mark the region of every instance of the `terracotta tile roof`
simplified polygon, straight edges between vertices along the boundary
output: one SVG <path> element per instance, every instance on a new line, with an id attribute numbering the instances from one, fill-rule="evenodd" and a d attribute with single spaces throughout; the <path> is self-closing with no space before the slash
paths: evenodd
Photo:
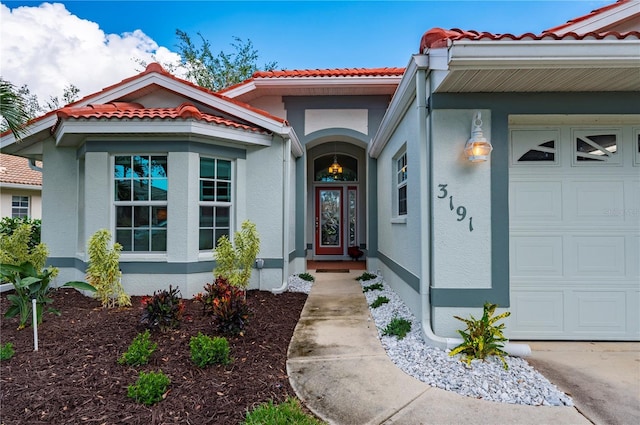
<path id="1" fill-rule="evenodd" d="M 189 81 L 178 78 L 168 72 L 158 63 L 150 63 L 143 72 L 134 76 L 125 79 L 120 82 L 104 88 L 100 91 L 86 96 L 78 100 L 67 105 L 62 109 L 72 107 L 81 103 L 85 103 L 113 89 L 117 88 L 151 73 L 157 73 L 208 94 L 256 113 L 264 116 L 270 119 L 288 126 L 288 122 L 285 119 L 272 115 L 265 111 L 240 101 L 227 97 L 222 94 L 199 86 Z M 26 124 L 29 126 L 53 115 L 57 115 L 60 109 L 51 111 L 43 115 L 31 120 Z M 10 133 L 9 129 L 2 134 L 2 136 Z"/>
<path id="2" fill-rule="evenodd" d="M 420 47 L 420 52 L 424 52 L 426 48 L 435 48 L 446 47 L 450 41 L 469 40 L 477 41 L 482 40 L 570 40 L 591 40 L 614 39 L 622 40 L 625 39 L 640 39 L 640 31 L 632 31 L 624 33 L 620 33 L 613 31 L 598 33 L 577 34 L 573 32 L 562 34 L 547 32 L 538 35 L 531 33 L 526 33 L 521 35 L 505 34 L 495 34 L 487 32 L 469 31 L 458 29 L 447 30 L 440 28 L 434 28 L 426 31 L 421 40 Z"/>
<path id="3" fill-rule="evenodd" d="M 558 32 L 564 28 L 572 25 L 592 18 L 609 10 L 614 9 L 620 6 L 620 5 L 628 3 L 632 1 L 638 1 L 636 0 L 619 0 L 614 3 L 610 4 L 594 10 L 587 14 L 579 17 L 574 18 L 570 20 L 565 23 L 549 29 L 543 31 L 543 33 L 552 32 L 550 33 Z"/>
<path id="4" fill-rule="evenodd" d="M 268 133 L 265 129 L 248 125 L 218 116 L 204 113 L 192 104 L 184 103 L 175 108 L 146 108 L 142 105 L 138 103 L 118 102 L 112 102 L 107 104 L 91 105 L 76 107 L 68 106 L 61 109 L 57 112 L 59 118 L 64 119 L 79 119 L 83 118 L 87 119 L 91 118 L 102 119 L 145 119 L 178 120 L 194 119 L 200 121 L 236 128 L 249 131 Z"/>
<path id="5" fill-rule="evenodd" d="M 27 185 L 42 186 L 42 173 L 31 169 L 28 164 L 29 160 L 28 159 L 12 155 L 0 154 L 0 183 L 6 183 Z M 40 167 L 42 164 L 37 160 L 36 165 Z"/>
<path id="6" fill-rule="evenodd" d="M 259 71 L 254 73 L 252 78 L 281 78 L 304 77 L 351 77 L 374 76 L 402 76 L 405 70 L 404 68 L 390 68 L 354 68 L 332 69 L 298 70 L 264 71 Z"/>

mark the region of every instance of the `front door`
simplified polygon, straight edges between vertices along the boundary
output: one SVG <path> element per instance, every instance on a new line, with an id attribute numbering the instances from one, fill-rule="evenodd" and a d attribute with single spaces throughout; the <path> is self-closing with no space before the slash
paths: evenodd
<path id="1" fill-rule="evenodd" d="M 316 187 L 316 194 L 315 234 L 316 244 L 316 255 L 344 255 L 343 208 L 343 191 L 342 187 Z"/>

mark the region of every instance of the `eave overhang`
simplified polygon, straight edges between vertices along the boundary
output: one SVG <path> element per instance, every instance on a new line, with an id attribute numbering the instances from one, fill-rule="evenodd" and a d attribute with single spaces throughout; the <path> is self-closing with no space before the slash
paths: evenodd
<path id="1" fill-rule="evenodd" d="M 266 147 L 271 146 L 273 138 L 271 134 L 267 134 L 260 132 L 248 131 L 226 126 L 221 126 L 195 120 L 162 120 L 146 119 L 124 120 L 82 118 L 80 119 L 64 119 L 58 124 L 53 135 L 56 146 L 79 147 L 88 137 L 111 135 L 115 136 L 146 137 L 161 136 L 190 137 L 194 136 L 206 139 L 214 139 L 226 142 L 248 145 L 262 146 Z"/>
<path id="2" fill-rule="evenodd" d="M 559 92 L 620 91 L 640 91 L 640 39 L 636 37 L 628 37 L 624 39 L 576 40 L 567 39 L 559 40 L 457 40 L 449 43 L 448 47 L 429 49 L 424 53 L 441 57 L 446 50 L 447 65 L 438 69 L 447 73 L 434 92 Z"/>

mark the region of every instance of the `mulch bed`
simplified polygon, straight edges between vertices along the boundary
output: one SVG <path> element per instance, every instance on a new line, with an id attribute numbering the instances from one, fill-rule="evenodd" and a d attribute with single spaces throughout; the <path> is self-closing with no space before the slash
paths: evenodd
<path id="1" fill-rule="evenodd" d="M 103 309 L 98 301 L 71 289 L 60 289 L 52 292 L 55 307 L 61 311 L 61 316 L 46 314 L 44 323 L 38 328 L 39 351 L 34 352 L 32 327 L 17 331 L 18 319 L 1 319 L 1 343 L 12 342 L 16 353 L 13 358 L 0 364 L 0 421 L 3 425 L 28 424 L 237 424 L 243 421 L 247 411 L 268 399 L 278 403 L 295 394 L 289 383 L 286 368 L 287 349 L 307 295 L 299 293 L 272 294 L 264 291 L 249 291 L 247 297 L 252 317 L 244 336 L 228 338 L 234 363 L 225 366 L 215 365 L 201 370 L 190 361 L 189 339 L 200 331 L 211 336 L 217 336 L 211 317 L 202 315 L 202 305 L 186 299 L 185 316 L 179 329 L 165 332 L 152 332 L 152 341 L 159 344 L 148 365 L 137 367 L 117 364 L 117 360 L 127 349 L 134 337 L 145 329 L 140 323 L 142 312 L 140 297 L 132 297 L 133 307 L 124 309 Z M 148 372 L 162 370 L 172 381 L 164 400 L 150 407 L 139 404 L 127 397 L 127 386 L 136 382 L 140 371 Z M 3 315 L 9 305 L 5 293 L 0 298 L 0 311 Z"/>

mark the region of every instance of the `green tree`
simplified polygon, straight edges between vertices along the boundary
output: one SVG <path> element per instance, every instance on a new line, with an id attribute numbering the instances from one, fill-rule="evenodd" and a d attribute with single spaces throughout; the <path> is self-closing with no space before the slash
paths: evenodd
<path id="1" fill-rule="evenodd" d="M 231 53 L 220 52 L 215 54 L 210 42 L 198 31 L 195 42 L 187 32 L 177 29 L 176 33 L 179 43 L 177 47 L 181 58 L 179 64 L 171 63 L 161 63 L 168 72 L 175 73 L 180 67 L 186 69 L 186 79 L 201 87 L 216 91 L 220 90 L 250 78 L 255 72 L 261 70 L 270 71 L 276 68 L 277 62 L 268 62 L 262 68 L 257 65 L 259 56 L 250 39 L 245 40 L 234 36 L 231 45 L 235 51 Z M 140 59 L 139 64 L 144 67 L 148 64 Z"/>
<path id="2" fill-rule="evenodd" d="M 0 114 L 1 118 L 0 131 L 10 130 L 16 139 L 20 140 L 24 132 L 24 124 L 31 118 L 25 100 L 16 87 L 11 83 L 0 77 Z"/>

